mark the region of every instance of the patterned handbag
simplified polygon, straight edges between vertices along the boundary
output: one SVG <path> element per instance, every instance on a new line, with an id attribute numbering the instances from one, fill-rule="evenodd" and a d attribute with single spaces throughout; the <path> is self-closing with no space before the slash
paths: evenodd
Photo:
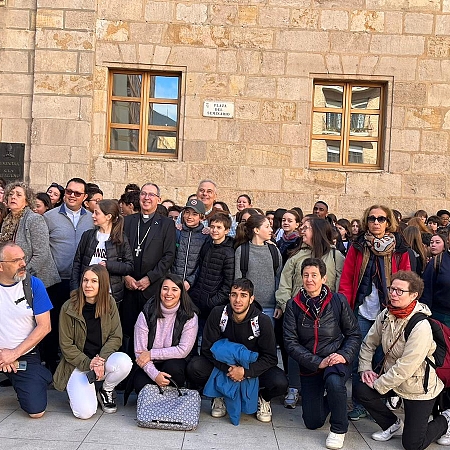
<path id="1" fill-rule="evenodd" d="M 169 380 L 177 387 L 161 387 L 157 385 L 148 384 L 140 391 L 137 401 L 137 424 L 141 427 L 170 430 L 180 430 L 187 431 L 196 429 L 198 425 L 200 412 L 201 398 L 198 391 L 178 387 L 173 380 Z"/>

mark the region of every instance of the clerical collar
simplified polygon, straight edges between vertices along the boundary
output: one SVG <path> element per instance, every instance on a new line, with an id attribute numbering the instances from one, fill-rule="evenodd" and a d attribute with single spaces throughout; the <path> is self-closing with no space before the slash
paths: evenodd
<path id="1" fill-rule="evenodd" d="M 144 223 L 146 223 L 154 217 L 155 213 L 154 211 L 152 214 L 141 214 L 141 218 Z"/>

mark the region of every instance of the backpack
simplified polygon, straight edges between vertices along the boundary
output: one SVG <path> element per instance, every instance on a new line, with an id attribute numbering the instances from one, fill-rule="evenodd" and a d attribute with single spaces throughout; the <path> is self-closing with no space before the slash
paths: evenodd
<path id="1" fill-rule="evenodd" d="M 246 278 L 248 270 L 249 254 L 249 248 L 250 250 L 249 242 L 246 242 L 241 245 L 240 270 L 242 274 L 242 278 Z M 273 265 L 274 275 L 276 275 L 280 262 L 279 263 L 278 249 L 276 245 L 270 244 L 264 244 L 268 246 L 271 254 Z"/>
<path id="2" fill-rule="evenodd" d="M 436 344 L 436 349 L 433 355 L 435 362 L 431 361 L 427 356 L 425 360 L 428 363 L 425 370 L 424 385 L 425 394 L 428 392 L 428 383 L 429 379 L 430 365 L 436 370 L 437 375 L 443 382 L 446 387 L 450 387 L 450 328 L 436 319 L 433 319 L 422 313 L 418 312 L 413 315 L 406 326 L 404 332 L 405 341 L 407 341 L 412 330 L 416 324 L 425 319 L 427 319 L 431 326 L 433 338 Z"/>

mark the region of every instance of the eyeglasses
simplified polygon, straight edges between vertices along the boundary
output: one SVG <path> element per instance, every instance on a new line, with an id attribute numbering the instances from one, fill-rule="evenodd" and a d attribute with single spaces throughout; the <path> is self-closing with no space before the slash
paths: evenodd
<path id="1" fill-rule="evenodd" d="M 85 194 L 86 193 L 82 193 L 75 191 L 74 191 L 70 189 L 65 189 L 65 193 L 68 197 L 69 196 L 73 195 L 78 198 Z"/>
<path id="2" fill-rule="evenodd" d="M 145 198 L 151 198 L 160 197 L 156 194 L 151 192 L 146 193 L 148 192 L 140 192 L 140 197 Z"/>
<path id="3" fill-rule="evenodd" d="M 412 292 L 408 290 L 404 290 L 399 288 L 395 288 L 391 286 L 387 288 L 389 289 L 388 290 L 390 294 L 393 294 L 395 292 L 396 295 L 400 297 L 401 296 L 406 292 Z"/>
<path id="4" fill-rule="evenodd" d="M 26 257 L 24 256 L 25 257 L 17 258 L 16 258 L 12 260 L 0 260 L 0 262 L 11 263 L 17 264 L 18 263 L 21 261 L 26 262 Z"/>
<path id="5" fill-rule="evenodd" d="M 301 232 L 306 232 L 306 230 L 311 229 L 313 228 L 310 226 L 304 226 L 299 229 Z"/>
<path id="6" fill-rule="evenodd" d="M 383 224 L 384 223 L 388 220 L 387 217 L 383 216 L 381 216 L 377 217 L 372 215 L 367 217 L 367 221 L 370 223 L 375 223 L 373 222 L 378 221 L 379 224 Z"/>

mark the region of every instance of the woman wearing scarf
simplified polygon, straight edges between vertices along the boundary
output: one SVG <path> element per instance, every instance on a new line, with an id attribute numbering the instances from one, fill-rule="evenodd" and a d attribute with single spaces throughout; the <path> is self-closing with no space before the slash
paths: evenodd
<path id="1" fill-rule="evenodd" d="M 391 209 L 382 205 L 373 205 L 365 210 L 362 222 L 363 233 L 361 233 L 350 248 L 346 257 L 340 281 L 339 292 L 344 294 L 356 314 L 363 338 L 364 338 L 388 299 L 387 290 L 391 283 L 392 275 L 399 270 L 411 270 L 410 261 L 407 247 L 400 234 L 396 233 L 397 227 L 397 222 Z M 367 415 L 364 409 L 353 399 L 353 409 L 349 414 L 350 420 L 356 420 Z M 356 362 L 353 369 L 352 384 L 354 388 L 359 379 Z M 377 363 L 381 358 L 380 350 L 374 357 Z"/>
<path id="2" fill-rule="evenodd" d="M 433 359 L 433 354 L 436 348 L 430 324 L 427 320 L 421 320 L 415 324 L 405 341 L 405 329 L 410 319 L 419 312 L 427 316 L 431 315 L 429 308 L 418 301 L 423 291 L 423 282 L 416 273 L 409 271 L 400 271 L 392 277 L 386 309 L 381 312 L 362 343 L 359 361 L 359 371 L 362 379 L 356 386 L 356 396 L 382 429 L 372 434 L 372 439 L 379 441 L 386 441 L 403 432 L 402 441 L 403 447 L 408 450 L 419 450 L 427 448 L 435 440 L 442 445 L 450 445 L 450 410 L 446 410 L 429 422 L 429 417 L 432 413 L 436 398 L 444 386 L 432 366 L 425 359 Z M 382 398 L 399 395 L 403 400 L 405 417 L 404 422 L 389 409 Z M 385 354 L 379 375 L 372 370 L 372 359 L 377 347 L 381 344 Z"/>
<path id="3" fill-rule="evenodd" d="M 326 448 L 331 449 L 339 449 L 343 447 L 345 436 L 348 429 L 347 404 L 347 390 L 345 384 L 351 374 L 352 362 L 356 359 L 361 342 L 361 337 L 356 318 L 344 296 L 332 292 L 326 285 L 326 264 L 319 258 L 308 258 L 302 263 L 301 272 L 303 283 L 299 293 L 286 304 L 284 323 L 284 334 L 285 346 L 290 356 L 299 364 L 302 390 L 302 410 L 305 426 L 309 429 L 316 429 L 322 427 L 330 412 L 330 432 L 326 440 Z"/>
<path id="4" fill-rule="evenodd" d="M 302 240 L 299 233 L 299 228 L 301 224 L 301 219 L 297 211 L 293 210 L 289 210 L 284 213 L 282 220 L 282 226 L 283 232 L 277 242 L 277 246 L 282 256 L 283 267 L 292 252 L 293 248 L 294 249 L 300 245 Z"/>

